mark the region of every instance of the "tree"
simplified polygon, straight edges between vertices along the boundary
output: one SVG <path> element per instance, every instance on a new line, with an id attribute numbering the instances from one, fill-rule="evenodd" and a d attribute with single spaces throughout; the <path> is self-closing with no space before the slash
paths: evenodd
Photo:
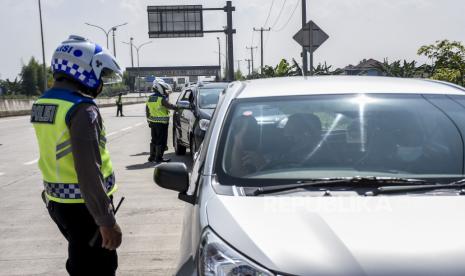
<path id="1" fill-rule="evenodd" d="M 461 73 L 459 70 L 446 68 L 437 68 L 432 78 L 432 79 L 450 82 L 453 83 L 460 83 Z"/>
<path id="2" fill-rule="evenodd" d="M 417 77 L 421 75 L 421 71 L 416 66 L 417 62 L 416 61 L 412 61 L 410 62 L 406 60 L 400 61 L 402 60 L 398 60 L 391 63 L 390 64 L 386 58 L 377 68 L 379 70 L 386 76 L 392 77 L 409 78 Z"/>
<path id="3" fill-rule="evenodd" d="M 432 60 L 433 65 L 432 78 L 437 79 L 449 78 L 445 80 L 464 86 L 465 70 L 465 47 L 461 43 L 456 41 L 442 40 L 443 41 L 438 41 L 434 44 L 422 46 L 418 51 L 418 55 L 422 55 Z"/>
<path id="4" fill-rule="evenodd" d="M 132 93 L 135 89 L 135 77 L 130 76 L 128 72 L 129 71 L 124 71 L 123 74 L 123 84 L 130 88 L 129 89 Z"/>
<path id="5" fill-rule="evenodd" d="M 235 80 L 245 80 L 245 78 L 242 72 L 240 71 L 242 70 L 237 70 L 235 73 Z"/>
<path id="6" fill-rule="evenodd" d="M 41 94 L 39 88 L 38 83 L 38 74 L 37 70 L 38 64 L 36 60 L 32 57 L 27 65 L 23 65 L 20 75 L 22 79 L 21 84 L 22 90 L 22 94 L 24 94 L 28 96 L 37 95 Z"/>
<path id="7" fill-rule="evenodd" d="M 290 74 L 292 76 L 300 76 L 304 75 L 302 73 L 302 69 L 295 59 L 293 57 L 292 62 L 292 64 Z"/>
<path id="8" fill-rule="evenodd" d="M 8 95 L 16 95 L 21 94 L 21 85 L 17 78 L 15 78 L 14 81 L 9 81 L 11 80 L 7 79 L 4 81 L 0 81 L 0 85 L 2 88 L 4 93 Z"/>
<path id="9" fill-rule="evenodd" d="M 326 62 L 323 64 L 319 63 L 316 68 L 315 66 L 313 70 L 314 75 L 331 75 L 334 73 L 331 71 L 332 65 L 328 66 Z"/>
<path id="10" fill-rule="evenodd" d="M 268 65 L 265 65 L 262 71 L 262 77 L 265 78 L 274 77 L 275 75 L 275 71 L 273 67 Z"/>

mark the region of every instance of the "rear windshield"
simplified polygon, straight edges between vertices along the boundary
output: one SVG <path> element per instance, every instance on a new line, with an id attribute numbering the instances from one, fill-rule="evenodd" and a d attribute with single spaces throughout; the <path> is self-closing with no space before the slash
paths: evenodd
<path id="1" fill-rule="evenodd" d="M 263 179 L 305 179 L 331 177 L 373 176 L 424 177 L 457 177 L 463 175 L 464 148 L 462 134 L 465 121 L 464 96 L 385 94 L 348 94 L 316 96 L 260 98 L 237 100 L 232 105 L 222 131 L 219 149 L 216 160 L 216 169 L 222 183 L 238 185 L 264 183 Z"/>
<path id="2" fill-rule="evenodd" d="M 218 101 L 220 93 L 225 89 L 223 88 L 200 88 L 199 91 L 199 100 L 198 98 L 199 104 L 199 108 L 206 109 L 212 109 L 216 108 Z"/>

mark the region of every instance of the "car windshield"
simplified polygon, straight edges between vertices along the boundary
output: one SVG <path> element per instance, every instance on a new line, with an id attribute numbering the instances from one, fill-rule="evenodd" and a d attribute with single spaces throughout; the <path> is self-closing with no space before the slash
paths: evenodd
<path id="1" fill-rule="evenodd" d="M 199 91 L 199 108 L 206 109 L 212 109 L 216 108 L 218 101 L 220 93 L 225 89 L 223 88 L 200 88 Z"/>
<path id="2" fill-rule="evenodd" d="M 462 128 L 465 122 L 464 96 L 432 96 L 400 94 L 347 94 L 335 95 L 240 99 L 233 103 L 221 135 L 220 145 L 216 161 L 218 174 L 222 178 L 221 183 L 255 183 L 264 183 L 263 179 L 296 180 L 335 177 L 376 176 L 393 177 L 433 178 L 463 177 L 463 151 Z"/>

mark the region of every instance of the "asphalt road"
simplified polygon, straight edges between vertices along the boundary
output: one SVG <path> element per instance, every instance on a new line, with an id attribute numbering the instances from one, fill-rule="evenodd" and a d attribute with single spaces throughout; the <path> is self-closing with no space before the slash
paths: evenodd
<path id="1" fill-rule="evenodd" d="M 145 106 L 141 104 L 124 106 L 125 117 L 115 117 L 116 107 L 101 109 L 107 132 L 108 145 L 114 166 L 117 182 L 120 188 L 116 196 L 117 201 L 122 195 L 126 198 L 116 218 L 123 231 L 123 243 L 119 250 L 119 266 L 118 275 L 171 275 L 176 264 L 182 221 L 183 203 L 177 199 L 176 193 L 159 188 L 152 182 L 153 164 L 147 163 L 149 147 L 150 132 L 145 119 Z M 37 166 L 38 150 L 34 132 L 27 116 L 0 119 L 0 275 L 67 275 L 64 268 L 67 253 L 66 242 L 50 218 L 39 196 L 43 188 L 40 172 Z M 185 162 L 190 165 L 190 156 L 178 157 L 174 155 L 170 136 L 169 150 L 165 155 L 177 161 Z"/>

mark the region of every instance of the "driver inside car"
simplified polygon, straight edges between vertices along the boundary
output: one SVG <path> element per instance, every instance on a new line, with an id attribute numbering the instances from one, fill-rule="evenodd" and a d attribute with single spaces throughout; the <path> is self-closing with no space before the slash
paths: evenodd
<path id="1" fill-rule="evenodd" d="M 289 116 L 287 123 L 283 129 L 284 143 L 287 145 L 285 149 L 281 154 L 279 158 L 284 165 L 291 164 L 302 164 L 313 159 L 317 158 L 321 149 L 322 139 L 322 127 L 320 119 L 315 114 L 307 114 L 300 113 Z"/>
<path id="2" fill-rule="evenodd" d="M 230 173 L 235 176 L 238 177 L 253 173 L 259 170 L 265 162 L 264 158 L 258 151 L 260 135 L 260 130 L 257 121 L 251 114 L 246 113 L 235 119 L 232 127 L 233 147 L 231 153 L 231 158 L 232 162 L 230 168 Z"/>

